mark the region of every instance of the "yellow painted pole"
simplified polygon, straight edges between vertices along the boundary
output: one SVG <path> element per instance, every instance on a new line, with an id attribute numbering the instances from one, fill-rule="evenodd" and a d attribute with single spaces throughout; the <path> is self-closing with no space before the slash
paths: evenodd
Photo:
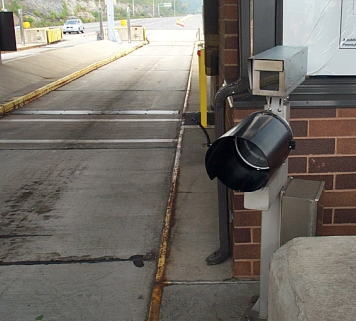
<path id="1" fill-rule="evenodd" d="M 209 127 L 208 126 L 207 119 L 207 77 L 205 71 L 205 49 L 201 47 L 198 51 L 199 69 L 199 83 L 200 103 L 201 125 L 205 128 Z"/>

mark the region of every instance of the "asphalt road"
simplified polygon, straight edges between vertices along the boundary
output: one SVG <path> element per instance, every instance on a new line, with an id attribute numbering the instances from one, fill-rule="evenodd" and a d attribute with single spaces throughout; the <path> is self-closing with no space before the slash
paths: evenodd
<path id="1" fill-rule="evenodd" d="M 66 48 L 74 47 L 78 45 L 92 42 L 97 40 L 97 33 L 100 27 L 98 22 L 93 23 L 85 23 L 85 33 L 81 34 L 75 34 L 77 33 L 63 35 L 63 41 L 40 47 L 22 51 L 14 52 L 6 52 L 1 54 L 1 58 L 4 63 L 13 60 L 20 59 L 39 54 L 44 52 Z M 180 31 L 183 33 L 187 31 L 193 31 L 197 32 L 197 29 L 201 27 L 201 23 L 202 15 L 197 15 L 195 16 L 191 16 L 187 19 L 186 19 L 184 28 L 176 24 L 177 19 L 185 17 L 172 17 L 156 18 L 134 19 L 131 20 L 131 26 L 138 25 L 143 26 L 146 31 L 146 35 L 149 40 L 152 38 L 159 37 L 162 31 Z M 120 21 L 116 21 L 114 25 L 118 26 L 120 25 Z M 103 23 L 104 29 L 106 26 L 106 22 Z"/>
<path id="2" fill-rule="evenodd" d="M 1 298 L 0 307 L 2 320 L 62 320 L 146 320 L 155 274 L 177 143 L 197 29 L 201 23 L 200 16 L 190 18 L 188 29 L 183 29 L 170 22 L 150 35 L 150 44 L 65 86 L 38 99 L 1 120 L 0 133 L 0 174 L 2 182 L 0 186 L 0 256 Z"/>

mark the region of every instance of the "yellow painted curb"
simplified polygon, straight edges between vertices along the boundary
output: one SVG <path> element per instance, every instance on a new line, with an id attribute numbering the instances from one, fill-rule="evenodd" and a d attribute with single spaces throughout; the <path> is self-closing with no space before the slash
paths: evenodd
<path id="1" fill-rule="evenodd" d="M 122 57 L 127 55 L 132 52 L 142 47 L 148 43 L 146 41 L 142 43 L 125 51 L 93 64 L 86 67 L 67 76 L 57 80 L 34 91 L 23 96 L 19 97 L 14 97 L 11 101 L 1 104 L 0 105 L 0 115 L 3 115 L 28 103 L 74 80 L 88 73 L 101 67 Z"/>

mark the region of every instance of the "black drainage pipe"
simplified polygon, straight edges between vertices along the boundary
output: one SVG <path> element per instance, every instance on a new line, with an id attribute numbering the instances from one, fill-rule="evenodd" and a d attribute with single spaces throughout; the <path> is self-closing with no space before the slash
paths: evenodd
<path id="1" fill-rule="evenodd" d="M 219 234 L 220 248 L 206 258 L 207 264 L 210 265 L 214 265 L 222 263 L 229 257 L 230 251 L 229 228 L 229 219 L 228 196 L 228 189 L 219 179 L 217 184 L 218 200 L 219 228 Z M 249 83 L 247 79 L 240 78 L 235 82 L 229 85 L 225 85 L 219 89 L 215 97 L 215 136 L 218 138 L 225 133 L 225 104 L 228 97 L 236 95 L 242 95 L 249 94 Z"/>

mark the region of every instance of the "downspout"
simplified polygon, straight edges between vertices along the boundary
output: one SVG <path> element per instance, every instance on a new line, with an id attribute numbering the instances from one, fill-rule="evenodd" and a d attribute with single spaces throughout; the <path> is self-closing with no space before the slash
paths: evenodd
<path id="1" fill-rule="evenodd" d="M 250 13 L 249 0 L 239 0 L 239 46 L 238 51 L 240 68 L 239 79 L 231 84 L 222 86 L 216 93 L 214 104 L 215 109 L 214 113 L 215 123 L 215 137 L 217 138 L 225 133 L 225 109 L 226 101 L 229 97 L 237 95 L 250 95 L 250 91 L 247 70 L 247 61 L 250 51 L 249 47 L 250 41 Z M 219 224 L 219 234 L 220 248 L 215 252 L 206 258 L 207 264 L 210 265 L 214 265 L 222 263 L 229 257 L 230 251 L 229 224 L 228 188 L 218 180 L 217 184 Z M 248 34 L 248 40 L 242 36 Z"/>

